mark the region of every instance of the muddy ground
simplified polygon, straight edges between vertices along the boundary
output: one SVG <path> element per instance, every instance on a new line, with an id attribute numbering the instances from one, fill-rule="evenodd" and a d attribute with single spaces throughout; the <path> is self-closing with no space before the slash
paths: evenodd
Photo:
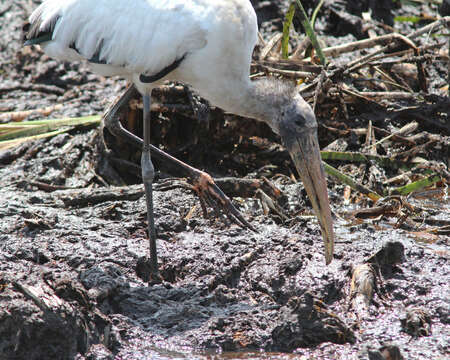
<path id="1" fill-rule="evenodd" d="M 101 139 L 111 137 L 98 127 L 77 128 L 54 137 L 37 140 L 0 152 L 0 359 L 81 359 L 206 358 L 397 359 L 442 359 L 449 357 L 449 235 L 423 233 L 395 225 L 396 221 L 384 218 L 356 223 L 344 219 L 348 211 L 370 206 L 371 201 L 346 201 L 343 185 L 329 176 L 330 198 L 335 215 L 336 244 L 334 262 L 325 267 L 320 233 L 301 183 L 293 180 L 295 172 L 284 149 L 276 145 L 277 139 L 268 129 L 213 108 L 204 117 L 190 110 L 192 102 L 181 89 L 176 96 L 186 113 L 154 113 L 155 122 L 165 132 L 153 141 L 176 156 L 210 173 L 226 187 L 225 177 L 261 179 L 266 175 L 283 193 L 285 217 L 273 212 L 266 215 L 258 197 L 235 197 L 232 201 L 257 230 L 258 234 L 212 217 L 204 218 L 196 194 L 184 187 L 174 187 L 169 167 L 159 163 L 155 194 L 159 263 L 163 284 L 146 284 L 148 246 L 144 192 L 138 176 L 139 150 L 118 151 L 119 144 L 109 143 L 106 150 Z M 126 87 L 123 80 L 102 78 L 90 73 L 86 64 L 57 62 L 46 57 L 36 47 L 21 48 L 21 26 L 38 1 L 12 0 L 0 3 L 0 111 L 4 113 L 63 105 L 52 110 L 51 118 L 99 114 Z M 424 25 L 393 21 L 394 15 L 437 15 L 437 6 L 402 6 L 397 2 L 338 2 L 326 2 L 317 24 L 318 33 L 331 45 L 367 37 L 361 22 L 361 12 L 371 7 L 376 24 L 388 24 L 405 33 Z M 265 40 L 281 29 L 287 1 L 253 1 Z M 419 130 L 443 137 L 426 155 L 428 160 L 441 161 L 448 170 L 448 112 L 441 128 L 419 118 Z M 429 93 L 445 97 L 440 88 L 446 84 L 446 63 L 428 63 Z M 381 110 L 375 107 L 353 108 L 347 128 L 367 127 L 367 115 Z M 449 208 L 446 196 L 429 205 L 427 216 L 449 222 Z M 403 126 L 407 120 L 380 115 L 373 123 L 387 130 Z M 352 273 L 368 287 L 374 287 L 373 296 L 351 292 Z M 340 137 L 321 125 L 319 132 L 322 148 Z M 359 151 L 364 140 L 354 136 L 343 136 L 352 151 Z M 40 113 L 29 114 L 28 120 L 42 118 Z M 319 123 L 328 125 L 326 116 L 319 116 Z M 248 138 L 253 129 L 260 138 Z M 359 179 L 363 183 L 371 180 L 363 174 Z M 339 114 L 333 121 L 346 122 Z M 308 10 L 313 4 L 305 1 Z"/>

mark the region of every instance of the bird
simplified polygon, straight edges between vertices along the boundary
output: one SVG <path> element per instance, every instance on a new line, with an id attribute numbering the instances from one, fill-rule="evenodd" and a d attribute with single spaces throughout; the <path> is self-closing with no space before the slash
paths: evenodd
<path id="1" fill-rule="evenodd" d="M 105 76 L 119 76 L 128 80 L 132 85 L 109 113 L 113 115 L 119 104 L 129 99 L 133 87 L 138 90 L 143 100 L 143 140 L 125 130 L 110 116 L 105 118 L 106 127 L 110 126 L 114 134 L 124 136 L 134 143 L 142 144 L 141 168 L 145 192 L 150 250 L 150 272 L 157 277 L 158 271 L 152 189 L 155 172 L 152 160 L 152 154 L 180 163 L 192 175 L 199 176 L 200 191 L 213 198 L 230 210 L 245 225 L 249 224 L 232 206 L 227 197 L 217 188 L 208 174 L 199 171 L 164 153 L 150 143 L 150 110 L 152 90 L 168 80 L 181 82 L 188 85 L 213 105 L 230 113 L 264 122 L 280 137 L 283 145 L 287 149 L 303 183 L 319 223 L 323 239 L 326 264 L 332 262 L 334 247 L 334 232 L 326 181 L 320 155 L 317 132 L 317 120 L 310 106 L 301 96 L 296 86 L 276 78 L 249 79 L 252 54 L 258 38 L 257 17 L 250 0 L 227 0 L 219 1 L 197 0 L 91 0 L 45 0 L 32 13 L 29 19 L 29 27 L 25 37 L 25 45 L 39 45 L 48 56 L 64 61 L 86 60 L 91 66 L 93 72 Z"/>

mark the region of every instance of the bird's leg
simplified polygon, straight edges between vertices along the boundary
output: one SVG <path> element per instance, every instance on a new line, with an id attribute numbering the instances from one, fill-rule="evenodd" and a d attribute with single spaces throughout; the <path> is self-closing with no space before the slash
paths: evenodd
<path id="1" fill-rule="evenodd" d="M 142 177 L 145 189 L 147 210 L 148 231 L 150 252 L 150 264 L 151 278 L 157 277 L 158 271 L 156 241 L 156 234 L 154 221 L 153 204 L 153 191 L 152 186 L 155 173 L 154 167 L 151 158 L 150 149 L 151 151 L 150 142 L 150 119 L 150 113 L 151 95 L 146 93 L 143 97 L 143 139 L 144 137 L 141 160 Z"/>
<path id="2" fill-rule="evenodd" d="M 122 123 L 120 121 L 120 114 L 117 114 L 126 106 L 127 106 L 131 99 L 138 93 L 134 85 L 130 85 L 126 90 L 117 100 L 113 102 L 105 112 L 104 117 L 104 123 L 107 129 L 116 137 L 120 137 L 124 138 L 129 142 L 138 148 L 142 148 L 143 144 L 143 140 L 123 127 Z"/>
<path id="3" fill-rule="evenodd" d="M 190 179 L 193 184 L 193 188 L 202 200 L 204 200 L 217 211 L 221 210 L 224 213 L 234 222 L 245 228 L 255 230 L 251 225 L 234 206 L 229 199 L 215 183 L 210 175 L 187 164 L 166 153 L 158 148 L 149 143 L 149 147 L 153 156 L 166 164 L 169 164 L 177 173 Z M 132 84 L 118 100 L 113 103 L 106 111 L 104 117 L 104 121 L 105 125 L 112 134 L 117 137 L 122 137 L 132 144 L 137 147 L 142 147 L 144 142 L 138 137 L 124 128 L 121 123 L 119 114 L 121 111 L 137 93 L 136 88 Z"/>

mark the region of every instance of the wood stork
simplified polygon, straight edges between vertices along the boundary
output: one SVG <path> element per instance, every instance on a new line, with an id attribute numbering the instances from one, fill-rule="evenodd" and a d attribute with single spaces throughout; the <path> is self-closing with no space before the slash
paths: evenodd
<path id="1" fill-rule="evenodd" d="M 154 173 L 150 152 L 159 156 L 171 157 L 150 144 L 150 106 L 152 90 L 166 80 L 177 80 L 190 85 L 202 96 L 216 106 L 235 114 L 265 122 L 280 136 L 300 175 L 319 221 L 325 245 L 325 256 L 327 265 L 332 259 L 334 243 L 333 225 L 317 137 L 317 124 L 313 111 L 295 89 L 279 80 L 271 79 L 250 81 L 249 76 L 252 53 L 257 40 L 257 21 L 255 12 L 249 0 L 226 0 L 220 1 L 198 0 L 45 0 L 30 16 L 30 25 L 25 45 L 39 44 L 50 57 L 62 60 L 86 60 L 92 65 L 93 71 L 105 76 L 119 75 L 132 82 L 143 97 L 144 127 L 141 164 L 147 204 L 150 245 L 151 272 L 157 276 L 156 240 L 153 211 L 152 188 Z M 186 165 L 188 169 L 197 171 L 189 174 L 201 175 L 202 190 L 220 202 L 228 201 L 224 207 L 229 208 L 229 200 L 215 186 L 210 176 Z M 134 142 L 142 142 L 109 118 L 106 122 L 110 124 L 114 134 L 124 135 Z M 129 90 L 122 100 L 127 101 Z"/>

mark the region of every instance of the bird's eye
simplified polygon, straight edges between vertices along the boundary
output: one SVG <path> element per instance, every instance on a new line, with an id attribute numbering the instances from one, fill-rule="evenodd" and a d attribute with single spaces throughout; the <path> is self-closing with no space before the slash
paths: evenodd
<path id="1" fill-rule="evenodd" d="M 306 121 L 304 117 L 302 116 L 297 116 L 294 121 L 296 125 L 301 127 L 305 126 Z"/>

